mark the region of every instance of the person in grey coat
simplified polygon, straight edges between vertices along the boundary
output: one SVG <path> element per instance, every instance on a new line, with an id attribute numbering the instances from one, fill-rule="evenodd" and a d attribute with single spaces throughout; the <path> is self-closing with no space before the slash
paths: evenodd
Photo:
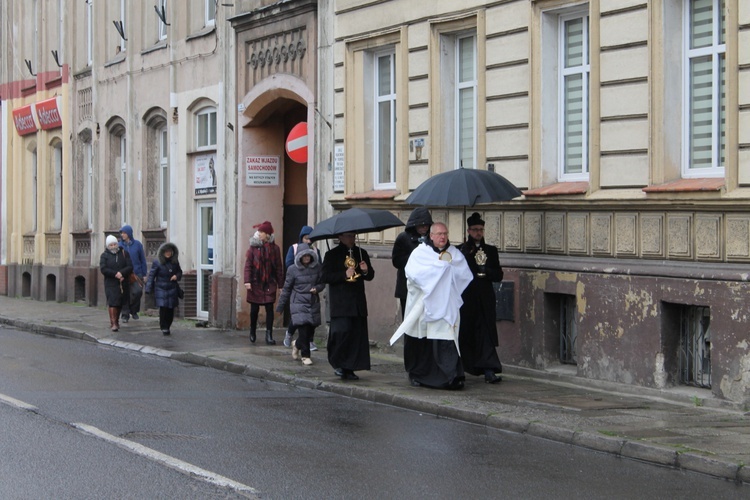
<path id="1" fill-rule="evenodd" d="M 174 309 L 178 306 L 180 289 L 178 283 L 183 273 L 178 259 L 179 251 L 175 244 L 168 242 L 161 245 L 157 253 L 157 259 L 153 261 L 151 269 L 148 275 L 145 290 L 147 294 L 154 293 L 155 304 L 159 309 L 159 315 L 160 329 L 164 335 L 169 335 L 174 316 Z"/>
<path id="2" fill-rule="evenodd" d="M 322 270 L 317 251 L 305 243 L 300 243 L 297 248 L 297 252 L 294 259 L 294 264 L 288 268 L 286 279 L 277 304 L 276 313 L 282 313 L 287 302 L 290 306 L 291 318 L 299 333 L 298 339 L 292 342 L 292 359 L 301 359 L 305 365 L 311 365 L 312 361 L 310 357 L 310 345 L 313 339 L 315 328 L 321 324 L 321 311 L 319 294 L 325 289 L 325 285 L 322 281 Z"/>

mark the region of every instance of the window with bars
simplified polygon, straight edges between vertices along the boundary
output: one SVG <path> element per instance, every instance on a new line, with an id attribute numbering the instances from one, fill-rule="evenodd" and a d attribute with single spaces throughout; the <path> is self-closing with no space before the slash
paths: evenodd
<path id="1" fill-rule="evenodd" d="M 560 162 L 560 180 L 587 180 L 589 171 L 588 144 L 589 102 L 589 75 L 590 71 L 589 54 L 589 35 L 588 31 L 589 15 L 579 13 L 559 17 L 559 82 L 560 124 L 559 128 Z"/>
<path id="2" fill-rule="evenodd" d="M 61 143 L 56 143 L 52 149 L 52 172 L 53 202 L 51 207 L 51 220 L 50 229 L 56 231 L 62 229 L 62 208 L 63 188 L 62 165 L 63 151 Z"/>
<path id="3" fill-rule="evenodd" d="M 395 84 L 396 78 L 395 51 L 375 54 L 374 60 L 375 70 L 374 69 L 375 109 L 374 118 L 375 142 L 374 140 L 375 176 L 374 183 L 376 188 L 389 188 L 395 186 L 395 173 L 396 151 L 395 147 L 396 113 L 396 89 Z"/>
<path id="4" fill-rule="evenodd" d="M 685 116 L 687 117 L 683 177 L 723 176 L 725 160 L 725 94 L 725 0 L 686 0 L 688 5 L 685 11 L 685 51 L 686 55 L 685 74 Z"/>
<path id="5" fill-rule="evenodd" d="M 457 39 L 455 68 L 456 94 L 455 100 L 456 104 L 455 114 L 456 118 L 456 149 L 457 156 L 455 164 L 466 168 L 476 168 L 476 96 L 477 92 L 476 61 L 476 37 L 473 35 L 461 36 Z"/>
<path id="6" fill-rule="evenodd" d="M 126 153 L 127 149 L 127 143 L 125 135 L 121 135 L 119 138 L 119 146 L 120 148 L 118 160 L 119 160 L 117 168 L 119 168 L 120 188 L 120 206 L 121 224 L 126 224 L 127 218 L 127 198 L 128 194 L 127 189 L 127 157 Z"/>
<path id="7" fill-rule="evenodd" d="M 684 306 L 681 311 L 680 324 L 679 369 L 679 379 L 681 384 L 707 388 L 711 388 L 711 348 L 710 323 L 710 308 L 703 306 Z"/>

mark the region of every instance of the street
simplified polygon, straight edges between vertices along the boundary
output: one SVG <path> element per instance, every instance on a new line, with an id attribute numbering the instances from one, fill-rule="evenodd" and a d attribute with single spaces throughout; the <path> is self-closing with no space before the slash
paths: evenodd
<path id="1" fill-rule="evenodd" d="M 528 498 L 747 498 L 747 487 L 703 475 L 654 466 L 553 442 L 382 405 L 261 380 L 95 344 L 0 328 L 0 423 L 4 431 L 0 446 L 0 498 Z"/>

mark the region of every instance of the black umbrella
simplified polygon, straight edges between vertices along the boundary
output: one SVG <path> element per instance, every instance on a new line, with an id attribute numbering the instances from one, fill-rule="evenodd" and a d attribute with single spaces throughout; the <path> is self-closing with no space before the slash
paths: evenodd
<path id="1" fill-rule="evenodd" d="M 430 206 L 472 207 L 479 203 L 488 203 L 511 200 L 522 195 L 521 191 L 509 181 L 499 174 L 486 170 L 461 167 L 457 169 L 439 174 L 431 177 L 418 186 L 406 199 L 407 204 Z"/>
<path id="2" fill-rule="evenodd" d="M 376 232 L 395 227 L 405 225 L 397 216 L 386 210 L 359 208 L 351 208 L 340 213 L 328 219 L 318 222 L 313 231 L 310 233 L 309 238 L 313 241 L 327 238 L 331 238 L 343 233 L 363 233 Z"/>

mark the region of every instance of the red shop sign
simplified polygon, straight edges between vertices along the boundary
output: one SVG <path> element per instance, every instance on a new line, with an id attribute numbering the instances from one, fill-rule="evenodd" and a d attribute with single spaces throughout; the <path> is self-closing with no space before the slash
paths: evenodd
<path id="1" fill-rule="evenodd" d="M 40 127 L 45 130 L 58 128 L 62 126 L 62 120 L 60 115 L 58 102 L 59 96 L 36 103 L 36 111 Z"/>
<path id="2" fill-rule="evenodd" d="M 37 132 L 38 127 L 35 119 L 34 108 L 34 104 L 28 104 L 30 105 L 23 106 L 12 111 L 14 123 L 18 133 L 21 136 Z"/>

